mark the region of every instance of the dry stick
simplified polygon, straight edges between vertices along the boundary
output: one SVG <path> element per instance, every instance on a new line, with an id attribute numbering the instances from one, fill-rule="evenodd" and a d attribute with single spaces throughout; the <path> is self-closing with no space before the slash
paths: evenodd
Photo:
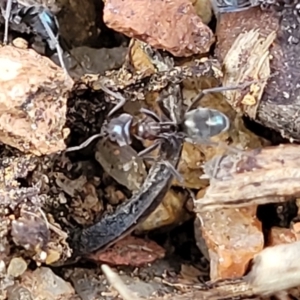
<path id="1" fill-rule="evenodd" d="M 111 269 L 108 265 L 104 264 L 101 266 L 102 271 L 111 285 L 120 295 L 124 300 L 141 300 L 143 299 L 139 298 L 132 293 L 127 287 L 118 274 Z"/>
<path id="2" fill-rule="evenodd" d="M 12 4 L 12 0 L 7 0 L 5 15 L 5 27 L 4 38 L 3 43 L 6 44 L 7 44 L 8 40 L 8 34 L 9 22 L 11 11 Z"/>

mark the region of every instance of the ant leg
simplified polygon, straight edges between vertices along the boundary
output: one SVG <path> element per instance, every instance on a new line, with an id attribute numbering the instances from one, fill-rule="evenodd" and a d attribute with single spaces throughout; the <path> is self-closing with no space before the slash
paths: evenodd
<path id="1" fill-rule="evenodd" d="M 141 108 L 139 111 L 144 114 L 151 117 L 153 119 L 157 122 L 161 124 L 162 126 L 175 125 L 176 127 L 177 123 L 176 122 L 170 121 L 162 121 L 162 120 L 156 113 L 149 110 L 145 108 Z"/>
<path id="2" fill-rule="evenodd" d="M 201 143 L 205 145 L 220 147 L 222 147 L 229 151 L 230 152 L 234 153 L 241 157 L 254 158 L 254 155 L 245 151 L 232 146 L 227 145 L 225 142 L 215 142 L 207 140 L 202 140 Z M 211 179 L 212 178 L 217 179 L 217 173 L 220 168 L 220 164 L 223 159 L 226 156 L 224 155 L 217 155 L 219 156 L 213 158 L 215 161 L 213 165 L 213 166 L 210 167 L 209 174 L 207 173 Z"/>
<path id="3" fill-rule="evenodd" d="M 244 150 L 239 149 L 233 146 L 228 145 L 224 142 L 217 142 L 216 145 L 219 146 L 223 147 L 229 151 L 230 151 L 236 154 L 243 156 L 249 157 L 253 157 L 253 155 L 248 153 Z"/>
<path id="4" fill-rule="evenodd" d="M 65 150 L 65 152 L 70 152 L 80 150 L 86 147 L 93 141 L 98 138 L 104 136 L 101 133 L 100 134 L 96 134 L 87 139 L 87 140 L 78 146 L 70 147 Z"/>
<path id="5" fill-rule="evenodd" d="M 108 94 L 116 99 L 118 99 L 120 102 L 108 113 L 107 117 L 109 117 L 122 107 L 126 103 L 126 99 L 124 97 L 121 93 L 114 92 L 109 89 L 105 86 L 103 82 L 100 82 L 101 89 L 106 93 Z"/>
<path id="6" fill-rule="evenodd" d="M 58 56 L 61 66 L 63 69 L 66 75 L 69 75 L 64 63 L 63 56 L 63 52 L 59 44 L 59 42 L 58 44 L 57 42 L 56 49 Z"/>
<path id="7" fill-rule="evenodd" d="M 214 167 L 213 166 L 212 178 L 215 178 L 216 180 L 217 176 L 218 169 L 220 169 L 220 167 L 219 167 L 222 160 L 224 156 L 218 156 L 216 159 Z"/>
<path id="8" fill-rule="evenodd" d="M 215 142 L 210 140 L 204 139 L 200 139 L 197 141 L 187 138 L 186 137 L 186 141 L 192 144 L 201 144 L 205 145 L 210 146 L 222 147 L 229 151 L 239 155 L 249 157 L 253 157 L 253 155 L 248 153 L 244 150 L 239 149 L 233 146 L 228 145 L 224 142 Z"/>
<path id="9" fill-rule="evenodd" d="M 62 50 L 60 46 L 58 41 L 58 37 L 55 36 L 47 21 L 47 20 L 44 19 L 44 15 L 42 14 L 38 14 L 38 16 L 41 22 L 46 30 L 48 35 L 49 35 L 51 42 L 55 47 L 59 58 L 60 64 L 67 76 L 68 74 L 68 73 L 64 63 L 63 57 Z"/>
<path id="10" fill-rule="evenodd" d="M 142 109 L 141 107 L 139 111 L 141 112 L 139 113 L 142 113 L 148 116 L 149 116 L 157 122 L 161 123 L 162 121 L 161 119 L 155 112 L 151 111 L 148 109 L 142 107 Z"/>
<path id="11" fill-rule="evenodd" d="M 196 196 L 194 192 L 189 188 L 185 188 L 187 187 L 183 188 L 186 190 L 193 201 L 196 201 Z"/>
<path id="12" fill-rule="evenodd" d="M 148 154 L 158 148 L 161 144 L 161 140 L 156 140 L 152 145 L 143 150 L 138 153 L 138 156 L 144 158 L 146 154 Z"/>
<path id="13" fill-rule="evenodd" d="M 170 171 L 174 177 L 178 180 L 178 182 L 182 183 L 184 182 L 184 178 L 183 177 L 169 161 L 165 160 L 161 160 L 160 162 L 164 164 Z M 150 156 L 146 156 L 142 158 L 145 160 L 148 160 L 156 162 L 158 161 L 158 159 L 154 157 Z"/>
<path id="14" fill-rule="evenodd" d="M 11 11 L 12 5 L 12 1 L 14 0 L 7 0 L 6 6 L 5 17 L 5 27 L 3 43 L 6 44 L 8 43 L 8 34 L 9 22 Z"/>
<path id="15" fill-rule="evenodd" d="M 171 172 L 176 179 L 181 183 L 185 182 L 183 177 L 177 170 L 169 161 L 165 160 L 162 161 L 165 165 Z"/>
<path id="16" fill-rule="evenodd" d="M 182 183 L 184 182 L 184 178 L 182 176 L 171 163 L 167 160 L 164 160 L 164 159 L 160 161 L 169 169 L 172 174 L 178 181 L 178 182 Z M 154 146 L 154 149 L 158 147 L 158 145 L 161 145 L 161 139 L 167 139 L 168 139 L 168 137 L 164 135 L 160 136 L 160 138 L 162 138 L 158 140 L 152 145 L 146 149 L 144 151 L 153 146 Z M 153 148 L 150 150 L 153 151 Z M 158 144 L 155 146 L 153 145 Z M 149 153 L 149 151 L 146 152 Z"/>

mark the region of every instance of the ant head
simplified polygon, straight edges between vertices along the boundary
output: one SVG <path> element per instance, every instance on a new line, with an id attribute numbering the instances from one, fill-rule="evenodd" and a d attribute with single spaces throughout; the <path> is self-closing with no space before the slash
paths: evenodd
<path id="1" fill-rule="evenodd" d="M 107 126 L 106 130 L 109 138 L 112 142 L 117 142 L 120 147 L 131 144 L 130 129 L 133 119 L 134 118 L 130 115 L 125 113 L 117 117 L 112 119 L 111 120 L 107 125 Z"/>

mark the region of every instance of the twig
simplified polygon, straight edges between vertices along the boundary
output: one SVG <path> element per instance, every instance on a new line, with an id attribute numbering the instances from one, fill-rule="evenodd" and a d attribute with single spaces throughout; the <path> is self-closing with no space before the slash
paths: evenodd
<path id="1" fill-rule="evenodd" d="M 115 272 L 107 265 L 103 264 L 101 267 L 102 271 L 111 285 L 120 295 L 124 300 L 142 300 L 142 299 L 135 296 L 127 287 L 122 280 L 119 275 Z"/>

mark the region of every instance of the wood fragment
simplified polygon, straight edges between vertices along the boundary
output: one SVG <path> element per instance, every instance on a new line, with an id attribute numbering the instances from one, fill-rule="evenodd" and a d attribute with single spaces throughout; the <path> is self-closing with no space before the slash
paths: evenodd
<path id="1" fill-rule="evenodd" d="M 276 32 L 276 37 L 274 41 L 270 46 L 270 56 L 266 59 L 270 60 L 271 77 L 264 88 L 264 92 L 258 106 L 255 116 L 250 112 L 247 111 L 247 106 L 243 105 L 236 107 L 246 113 L 256 121 L 266 127 L 272 128 L 278 132 L 284 137 L 299 141 L 300 139 L 300 129 L 299 114 L 300 108 L 299 99 L 299 90 L 298 86 L 300 65 L 299 58 L 300 43 L 289 41 L 299 40 L 299 31 L 300 25 L 296 8 L 299 1 L 293 1 L 282 5 L 276 13 L 274 9 L 262 10 L 259 6 L 236 13 L 221 14 L 218 22 L 216 34 L 218 41 L 217 48 L 215 53 L 220 61 L 224 61 L 227 54 L 237 38 L 240 34 L 258 30 L 259 34 L 259 40 L 262 36 L 266 40 L 271 33 Z M 231 65 L 232 69 L 230 70 L 232 79 L 239 77 L 231 71 L 233 70 L 242 70 L 243 73 L 251 75 L 256 68 L 256 66 L 249 68 L 247 59 L 249 48 L 247 48 L 236 58 L 231 56 L 232 60 Z M 261 52 L 262 56 L 267 55 L 268 52 Z M 258 70 L 260 66 L 258 56 L 257 65 Z M 247 99 L 247 104 L 252 102 Z M 237 102 L 234 99 L 229 101 Z M 229 62 L 227 59 L 227 66 Z"/>
<path id="2" fill-rule="evenodd" d="M 216 177 L 211 179 L 210 185 L 207 189 L 204 197 L 195 201 L 195 212 L 201 212 L 208 210 L 213 210 L 217 208 L 242 207 L 257 204 L 261 204 L 283 202 L 289 200 L 290 198 L 299 196 L 300 192 L 299 179 L 300 181 L 300 170 L 298 166 L 300 162 L 300 145 L 278 145 L 280 146 L 269 147 L 259 150 L 259 149 L 248 152 L 249 155 L 230 155 L 224 156 L 221 160 L 217 158 L 220 162 L 217 168 Z M 216 158 L 207 162 L 204 168 L 206 173 L 211 176 L 211 170 L 215 169 Z"/>
<path id="3" fill-rule="evenodd" d="M 250 30 L 249 32 L 241 33 L 236 39 L 227 54 L 224 60 L 224 73 L 223 86 L 229 86 L 241 82 L 245 82 L 250 79 L 268 79 L 270 75 L 270 57 L 269 49 L 276 37 L 276 32 L 272 31 L 267 37 L 260 36 L 259 30 Z M 224 92 L 226 98 L 235 109 L 239 111 L 241 106 L 246 114 L 253 119 L 256 117 L 257 111 L 267 80 L 262 80 L 261 82 L 253 83 L 246 95 L 244 91 L 238 90 L 231 90 Z"/>

